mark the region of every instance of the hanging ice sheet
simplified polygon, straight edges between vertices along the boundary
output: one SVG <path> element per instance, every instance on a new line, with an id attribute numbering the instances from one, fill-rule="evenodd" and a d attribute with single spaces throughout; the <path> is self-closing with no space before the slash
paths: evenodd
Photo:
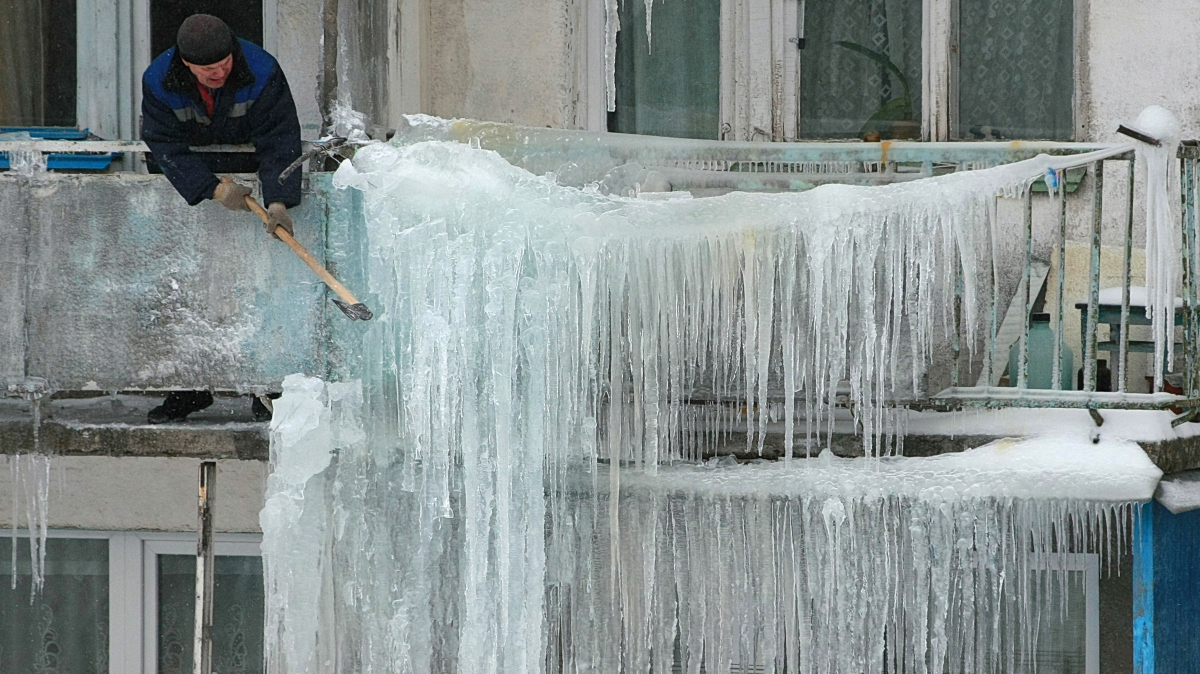
<path id="1" fill-rule="evenodd" d="M 263 525 L 272 612 L 267 646 L 272 671 L 474 672 L 666 672 L 676 660 L 690 674 L 752 664 L 764 671 L 865 672 L 890 670 L 982 672 L 1013 666 L 1035 645 L 1038 625 L 1060 610 L 1068 572 L 1046 553 L 1121 541 L 1131 501 L 1149 498 L 1160 474 L 1134 444 L 994 446 L 961 457 L 851 461 L 825 457 L 751 466 L 682 464 L 734 423 L 756 430 L 782 400 L 790 437 L 795 405 L 804 408 L 811 442 L 793 447 L 798 457 L 823 445 L 819 427 L 836 395 L 854 405 L 868 452 L 880 451 L 893 427 L 887 404 L 914 394 L 934 340 L 951 329 L 946 300 L 961 267 L 969 307 L 996 194 L 1017 194 L 1048 169 L 1072 160 L 1042 158 L 998 168 L 878 188 L 832 186 L 801 193 L 650 202 L 561 186 L 466 144 L 369 145 L 338 171 L 337 184 L 361 191 L 361 227 L 368 236 L 370 289 L 380 309 L 348 370 L 362 384 L 362 401 L 301 378 L 289 380 L 272 426 L 272 462 L 310 467 L 272 480 Z"/>

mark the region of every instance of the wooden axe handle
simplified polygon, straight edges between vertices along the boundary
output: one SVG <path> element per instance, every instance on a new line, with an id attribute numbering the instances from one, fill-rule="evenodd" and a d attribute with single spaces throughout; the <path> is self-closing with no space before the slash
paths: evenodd
<path id="1" fill-rule="evenodd" d="M 276 227 L 274 233 L 314 271 L 328 287 L 334 291 L 341 299 L 351 305 L 360 304 L 359 300 L 301 245 L 282 227 Z M 252 196 L 246 196 L 245 199 L 248 206 L 265 224 L 269 223 L 269 214 Z"/>

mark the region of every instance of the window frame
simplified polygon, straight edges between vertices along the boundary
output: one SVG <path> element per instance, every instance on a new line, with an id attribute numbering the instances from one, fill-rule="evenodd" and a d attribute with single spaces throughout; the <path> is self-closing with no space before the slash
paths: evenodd
<path id="1" fill-rule="evenodd" d="M 800 116 L 801 63 L 802 53 L 797 46 L 803 27 L 805 0 L 722 0 L 720 139 L 751 141 L 758 140 L 818 142 L 822 139 L 798 139 L 804 123 Z M 957 19 L 961 0 L 922 0 L 921 141 L 944 142 L 957 140 L 958 118 L 959 39 Z M 586 0 L 578 5 L 574 19 L 584 40 L 576 50 L 575 125 L 586 130 L 607 131 L 604 61 L 605 37 L 605 0 Z M 1080 124 L 1085 69 L 1087 0 L 1073 0 L 1073 47 L 1072 135 L 1067 141 L 1078 141 L 1083 134 Z"/>
<path id="2" fill-rule="evenodd" d="M 67 539 L 107 539 L 109 544 L 109 645 L 109 667 L 111 672 L 157 674 L 157 554 L 195 555 L 197 535 L 193 532 L 151 532 L 50 529 L 46 538 Z M 262 535 L 258 533 L 216 533 L 214 553 L 218 556 L 261 556 Z M 18 537 L 24 537 L 29 532 L 18 529 Z"/>

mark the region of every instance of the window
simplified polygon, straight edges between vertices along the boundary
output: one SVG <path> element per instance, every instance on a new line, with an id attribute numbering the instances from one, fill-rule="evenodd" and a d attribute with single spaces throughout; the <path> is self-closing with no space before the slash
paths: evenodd
<path id="1" fill-rule="evenodd" d="M 74 126 L 76 121 L 76 69 L 75 0 L 0 0 L 0 126 Z"/>
<path id="2" fill-rule="evenodd" d="M 53 538 L 46 541 L 43 587 L 40 592 L 33 592 L 33 567 L 29 538 L 18 538 L 15 553 L 17 576 L 13 576 L 13 542 L 10 537 L 0 538 L 0 672 L 70 672 L 102 674 L 108 671 L 109 589 L 109 567 L 108 542 L 103 539 L 79 539 Z"/>
<path id="3" fill-rule="evenodd" d="M 194 606 L 195 534 L 52 531 L 46 545 L 45 582 L 41 593 L 30 594 L 32 562 L 27 538 L 18 536 L 16 589 L 12 589 L 12 538 L 0 535 L 0 672 L 61 672 L 75 674 L 102 674 L 106 672 L 153 674 L 190 673 Z M 256 534 L 217 534 L 214 591 L 214 671 L 242 674 L 263 673 L 263 645 L 264 589 L 259 544 L 262 537 Z"/>
<path id="4" fill-rule="evenodd" d="M 258 543 L 245 540 L 222 540 L 218 536 L 214 573 L 213 672 L 248 674 L 263 672 L 263 631 L 265 602 L 262 565 Z M 195 536 L 187 540 L 150 540 L 145 542 L 146 606 L 145 615 L 154 617 L 146 622 L 146 662 L 156 663 L 156 669 L 146 670 L 160 674 L 189 674 L 192 670 L 195 599 Z"/>
<path id="5" fill-rule="evenodd" d="M 1071 140 L 1073 127 L 1072 98 L 1074 83 L 1073 43 L 1074 20 L 1072 0 L 979 0 L 959 3 L 958 113 L 956 121 L 956 138 L 969 140 L 1034 139 Z"/>
<path id="6" fill-rule="evenodd" d="M 665 136 L 717 139 L 720 125 L 720 0 L 678 0 L 660 4 L 653 9 L 651 31 L 647 33 L 645 3 L 630 0 L 620 4 L 620 22 L 623 29 L 618 33 L 616 64 L 617 99 L 616 111 L 609 113 L 609 131 Z"/>
<path id="7" fill-rule="evenodd" d="M 834 3 L 797 0 L 658 0 L 653 3 L 652 40 L 647 37 L 645 2 L 621 2 L 616 64 L 616 110 L 608 115 L 609 131 L 739 140 L 849 139 L 999 140 L 1004 139 L 1070 140 L 1073 136 L 1075 31 L 1074 0 L 981 0 L 977 2 L 914 0 L 840 0 Z M 598 76 L 594 48 L 588 57 L 588 87 L 581 94 L 589 106 L 603 104 L 592 81 Z M 602 29 L 588 33 L 602 40 Z"/>
<path id="8" fill-rule="evenodd" d="M 178 27 L 188 16 L 198 13 L 212 14 L 221 18 L 238 37 L 263 46 L 263 0 L 244 0 L 238 3 L 227 0 L 150 0 L 150 58 L 156 57 L 174 45 Z"/>

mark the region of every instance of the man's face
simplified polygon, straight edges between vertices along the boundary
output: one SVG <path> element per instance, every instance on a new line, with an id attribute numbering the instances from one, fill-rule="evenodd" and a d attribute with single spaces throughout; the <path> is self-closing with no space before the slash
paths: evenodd
<path id="1" fill-rule="evenodd" d="M 199 83 L 211 89 L 217 89 L 223 86 L 232 69 L 233 56 L 232 54 L 219 61 L 209 65 L 196 65 L 183 60 L 185 64 L 196 78 Z"/>

